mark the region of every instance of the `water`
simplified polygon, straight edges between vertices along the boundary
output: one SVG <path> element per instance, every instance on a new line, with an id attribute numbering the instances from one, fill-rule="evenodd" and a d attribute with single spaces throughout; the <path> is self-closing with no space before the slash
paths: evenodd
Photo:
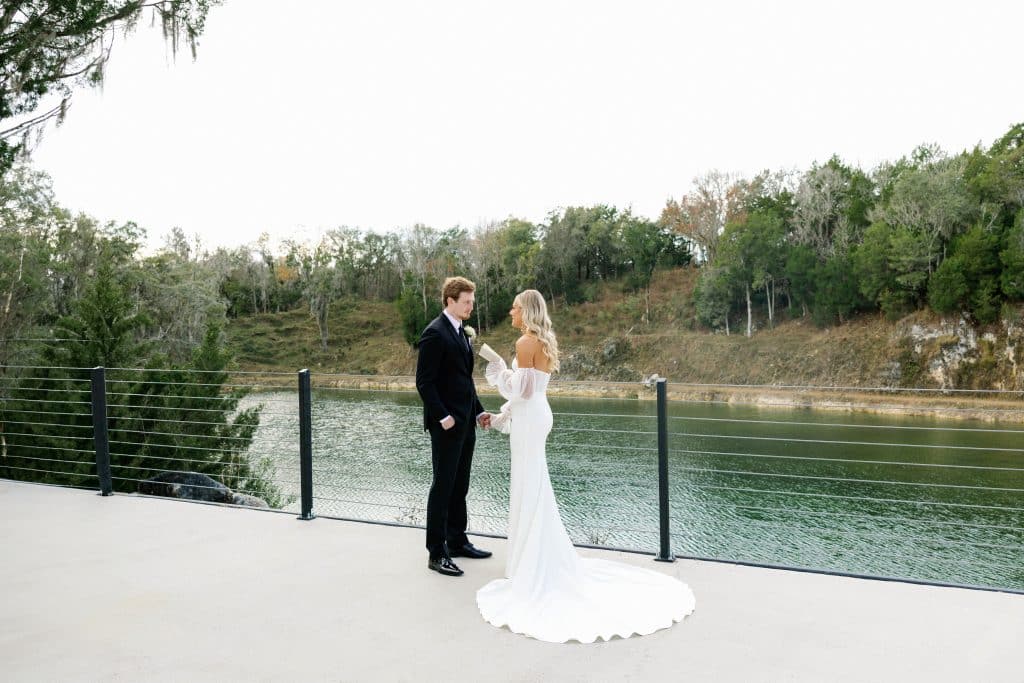
<path id="1" fill-rule="evenodd" d="M 700 402 L 672 402 L 669 406 L 670 483 L 672 550 L 675 554 L 1024 590 L 1024 426 L 945 419 L 869 415 L 802 409 L 774 409 Z M 553 398 L 555 426 L 548 443 L 548 463 L 563 518 L 574 542 L 652 551 L 659 549 L 655 401 Z M 421 404 L 415 393 L 319 389 L 313 393 L 315 514 L 423 525 L 431 473 L 428 437 L 422 432 Z M 504 534 L 508 502 L 509 445 L 505 435 L 479 432 L 469 502 L 471 529 Z M 281 489 L 297 499 L 299 493 L 296 395 L 276 392 L 249 397 L 247 403 L 263 402 L 265 413 L 252 450 L 273 459 Z M 484 396 L 485 407 L 497 408 L 500 399 Z"/>

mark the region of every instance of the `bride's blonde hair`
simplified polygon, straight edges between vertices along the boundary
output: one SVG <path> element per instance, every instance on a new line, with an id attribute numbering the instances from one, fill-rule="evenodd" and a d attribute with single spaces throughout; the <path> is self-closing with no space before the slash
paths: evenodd
<path id="1" fill-rule="evenodd" d="M 539 340 L 550 363 L 550 368 L 553 373 L 559 369 L 559 354 L 556 336 L 552 329 L 552 324 L 547 312 L 545 300 L 539 291 L 532 289 L 522 291 L 514 298 L 521 308 L 523 331 L 534 334 Z"/>

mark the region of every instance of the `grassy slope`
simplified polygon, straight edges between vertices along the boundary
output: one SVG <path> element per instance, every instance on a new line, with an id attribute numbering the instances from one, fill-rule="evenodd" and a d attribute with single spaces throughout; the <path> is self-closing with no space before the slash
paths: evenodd
<path id="1" fill-rule="evenodd" d="M 892 361 L 901 358 L 898 330 L 907 328 L 908 319 L 895 324 L 874 315 L 822 330 L 802 318 L 789 319 L 780 302 L 780 320 L 772 330 L 763 319 L 755 322 L 760 327 L 749 340 L 740 328 L 729 335 L 694 328 L 691 298 L 697 271 L 681 269 L 657 274 L 651 293 L 652 323 L 643 322 L 644 298 L 615 284 L 600 288 L 595 302 L 569 307 L 558 305 L 551 311 L 563 354 L 565 379 L 635 380 L 655 372 L 677 382 L 757 384 L 804 384 L 840 386 L 875 386 L 882 382 Z M 347 300 L 334 303 L 330 317 L 330 341 L 327 351 L 321 350 L 316 325 L 306 309 L 233 320 L 228 327 L 229 343 L 243 369 L 294 371 L 306 366 L 319 372 L 396 375 L 413 374 L 416 354 L 404 343 L 395 307 L 388 303 Z M 516 331 L 504 324 L 490 330 L 480 330 L 481 338 L 501 353 L 510 354 Z M 931 322 L 927 314 L 917 313 L 913 320 Z M 917 376 L 914 381 L 928 387 L 927 377 Z M 615 341 L 616 353 L 610 353 L 610 342 Z"/>
<path id="2" fill-rule="evenodd" d="M 332 306 L 329 319 L 329 341 L 327 351 L 322 350 L 316 322 L 305 308 L 278 314 L 268 314 L 231 320 L 227 328 L 228 344 L 244 370 L 295 371 L 306 367 L 320 372 L 367 374 L 406 374 L 415 364 L 415 354 L 403 341 L 394 306 L 390 303 L 339 301 Z"/>

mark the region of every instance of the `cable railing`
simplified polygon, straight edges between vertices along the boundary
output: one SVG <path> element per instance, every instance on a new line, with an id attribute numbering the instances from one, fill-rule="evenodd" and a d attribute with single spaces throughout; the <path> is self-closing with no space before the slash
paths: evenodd
<path id="1" fill-rule="evenodd" d="M 555 425 L 546 445 L 550 476 L 569 535 L 580 545 L 652 552 L 663 562 L 683 557 L 1024 591 L 1024 451 L 1021 392 L 972 392 L 979 402 L 972 406 L 935 406 L 935 418 L 870 417 L 858 412 L 819 414 L 752 401 L 668 400 L 666 380 L 656 381 L 654 402 L 638 382 L 636 398 L 551 398 Z M 0 381 L 0 476 L 117 492 L 166 495 L 172 486 L 198 500 L 228 504 L 262 504 L 310 519 L 319 516 L 423 527 L 432 470 L 417 393 L 361 376 L 175 369 L 6 366 Z M 468 515 L 472 532 L 497 536 L 505 534 L 510 475 L 508 438 L 479 432 Z M 1018 404 L 1015 423 L 975 423 L 942 411 L 948 408 L 984 414 L 989 399 Z M 793 386 L 791 390 L 855 391 L 852 387 Z M 372 387 L 333 386 L 355 377 Z M 679 385 L 687 390 L 722 385 Z"/>
<path id="2" fill-rule="evenodd" d="M 1014 437 L 1023 430 L 1012 425 L 962 426 L 958 423 L 920 424 L 867 424 L 855 420 L 780 419 L 778 410 L 753 417 L 715 417 L 673 414 L 667 417 L 671 437 L 672 525 L 675 552 L 711 558 L 715 553 L 689 546 L 695 521 L 684 512 L 713 504 L 698 498 L 692 508 L 685 496 L 692 493 L 780 502 L 793 507 L 759 505 L 787 521 L 795 517 L 819 520 L 814 525 L 802 524 L 797 531 L 819 538 L 854 536 L 853 530 L 837 527 L 826 510 L 801 510 L 801 494 L 822 493 L 809 501 L 833 506 L 834 510 L 864 510 L 850 518 L 867 527 L 865 536 L 873 539 L 893 537 L 893 525 L 905 524 L 919 530 L 909 542 L 928 542 L 939 548 L 971 547 L 1013 551 L 1024 532 L 1022 526 L 949 521 L 947 513 L 970 520 L 979 514 L 1015 515 L 1015 506 L 1003 503 L 990 505 L 947 499 L 948 494 L 1020 496 L 1024 481 L 963 483 L 957 478 L 993 475 L 1015 477 L 1024 469 L 998 459 L 1022 453 L 1017 444 L 968 442 L 973 437 Z M 623 482 L 621 471 L 644 463 L 654 468 L 658 451 L 653 410 L 642 414 L 597 409 L 599 419 L 616 423 L 615 428 L 573 424 L 575 419 L 592 420 L 595 413 L 555 408 L 556 425 L 547 445 L 553 480 L 572 537 L 584 545 L 597 536 L 602 545 L 648 547 L 661 531 L 649 497 L 645 509 L 623 506 L 620 499 L 608 504 L 585 502 L 585 511 L 565 504 L 570 486 L 588 482 L 616 490 L 652 490 L 657 474 L 647 471 L 640 482 Z M 410 496 L 409 489 L 394 489 L 387 474 L 375 475 L 373 466 L 363 464 L 333 474 L 357 481 L 345 495 L 347 517 L 357 516 L 351 507 L 363 505 L 362 514 L 367 517 L 391 495 Z M 376 396 L 404 394 L 364 388 L 332 387 L 321 392 L 333 391 L 365 406 L 375 406 Z M 478 440 L 474 477 L 499 480 L 509 474 L 478 457 L 488 446 Z M 413 421 L 421 407 L 414 400 L 390 407 L 387 414 Z M 574 461 L 573 472 L 558 471 L 555 459 L 576 450 L 586 455 Z M 987 535 L 1009 533 L 1013 538 L 989 541 L 962 537 L 963 530 Z M 832 562 L 819 562 L 820 567 L 843 571 L 834 561 L 844 553 L 833 542 L 828 546 Z M 471 504 L 471 521 L 478 519 L 477 531 L 496 532 L 490 517 L 473 516 Z M 800 564 L 767 554 L 755 558 L 765 565 Z M 429 466 L 422 463 L 416 472 L 424 493 L 429 483 Z M 1020 577 L 1001 577 L 995 585 L 1020 585 Z M 608 522 L 625 516 L 651 526 Z M 918 558 L 921 564 L 943 565 L 934 555 Z M 762 472 L 759 463 L 769 463 L 786 471 Z M 775 436 L 777 430 L 801 430 L 804 435 Z M 708 430 L 679 429 L 684 424 L 704 424 Z M 488 513 L 487 501 L 474 500 L 483 515 Z M 745 480 L 773 482 L 771 486 L 745 485 Z M 830 469 L 824 473 L 808 472 L 810 464 Z M 394 462 L 383 464 L 384 473 L 393 473 Z M 901 514 L 879 514 L 879 509 L 900 510 Z M 393 521 L 397 515 L 380 514 L 381 521 Z M 833 492 L 834 487 L 846 487 L 855 493 Z M 727 410 L 748 407 L 732 401 Z M 842 430 L 843 436 L 833 433 L 821 434 L 821 430 Z M 395 510 L 414 507 L 391 502 Z M 672 401 L 674 408 L 695 403 Z M 766 407 L 752 400 L 749 405 L 759 410 Z M 953 536 L 941 535 L 949 528 L 959 533 Z M 786 481 L 812 487 L 783 486 Z M 913 479 L 899 470 L 919 473 Z M 878 567 L 889 567 L 880 555 Z M 895 491 L 882 496 L 877 489 Z M 703 481 L 716 488 L 701 488 Z M 942 576 L 928 578 L 943 583 Z M 879 440 L 872 433 L 887 435 Z"/>
<path id="3" fill-rule="evenodd" d="M 292 502 L 268 458 L 254 455 L 254 439 L 265 432 L 263 412 L 279 412 L 284 416 L 293 400 L 265 396 L 254 406 L 244 405 L 246 397 L 268 383 L 265 373 L 253 384 L 224 371 L 157 368 L 64 368 L 52 366 L 5 366 L 0 389 L 0 476 L 32 479 L 68 485 L 83 477 L 95 482 L 101 493 L 179 490 L 202 500 L 281 507 Z M 280 373 L 280 380 L 295 378 L 291 373 Z"/>
<path id="4" fill-rule="evenodd" d="M 672 386 L 687 389 L 709 389 L 720 388 L 754 390 L 786 390 L 809 391 L 907 394 L 929 394 L 948 395 L 953 394 L 996 395 L 1020 397 L 1024 396 L 1024 390 L 953 388 L 904 387 L 896 386 L 851 386 L 833 385 L 829 386 L 800 384 L 751 384 L 674 382 Z"/>

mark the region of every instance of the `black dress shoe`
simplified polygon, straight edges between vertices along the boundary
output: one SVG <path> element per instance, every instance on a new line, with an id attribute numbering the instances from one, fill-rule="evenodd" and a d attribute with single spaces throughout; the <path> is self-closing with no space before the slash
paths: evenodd
<path id="1" fill-rule="evenodd" d="M 450 557 L 444 556 L 428 559 L 428 568 L 447 576 L 460 576 L 465 573 L 452 561 Z"/>
<path id="2" fill-rule="evenodd" d="M 492 556 L 492 552 L 476 548 L 472 543 L 467 543 L 460 547 L 449 547 L 449 553 L 451 557 L 464 557 L 474 559 L 482 559 Z"/>

